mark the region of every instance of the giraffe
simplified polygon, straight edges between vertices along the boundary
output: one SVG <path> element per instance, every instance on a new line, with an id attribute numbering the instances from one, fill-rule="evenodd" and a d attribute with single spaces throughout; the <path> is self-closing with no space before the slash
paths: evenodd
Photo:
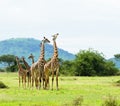
<path id="1" fill-rule="evenodd" d="M 18 66 L 18 70 L 19 82 L 19 88 L 20 86 L 21 81 L 20 81 L 22 77 L 22 85 L 25 89 L 26 87 L 26 79 L 27 71 L 23 69 L 20 63 L 19 64 L 19 59 L 16 55 L 16 61 Z"/>
<path id="2" fill-rule="evenodd" d="M 53 73 L 52 74 L 52 91 L 53 89 L 54 75 L 55 72 L 56 74 L 56 88 L 58 91 L 58 81 L 59 67 L 58 55 L 58 51 L 56 43 L 56 39 L 59 34 L 57 34 L 59 33 L 55 34 L 51 37 L 53 37 L 53 41 L 54 51 L 53 55 L 50 61 L 47 62 L 44 66 L 45 80 L 45 90 L 47 87 L 48 82 L 49 84 L 49 72 Z"/>
<path id="3" fill-rule="evenodd" d="M 35 85 L 38 90 L 41 86 L 41 78 L 43 81 L 43 89 L 44 87 L 44 79 L 45 81 L 44 76 L 44 66 L 45 62 L 44 55 L 44 44 L 46 43 L 50 43 L 50 41 L 46 38 L 44 37 L 41 43 L 41 51 L 40 56 L 37 62 L 33 63 L 31 67 L 32 83 L 32 88 L 34 84 L 34 80 L 35 81 Z M 40 84 L 39 82 L 40 80 Z"/>
<path id="4" fill-rule="evenodd" d="M 32 61 L 32 65 L 34 62 L 34 57 L 32 53 L 31 53 L 29 57 L 27 58 L 30 59 L 31 57 Z"/>
<path id="5" fill-rule="evenodd" d="M 30 87 L 31 85 L 31 72 L 30 68 L 31 68 L 25 60 L 24 56 L 23 58 L 22 56 L 22 60 L 25 66 L 27 71 L 28 83 L 28 88 L 30 83 Z"/>

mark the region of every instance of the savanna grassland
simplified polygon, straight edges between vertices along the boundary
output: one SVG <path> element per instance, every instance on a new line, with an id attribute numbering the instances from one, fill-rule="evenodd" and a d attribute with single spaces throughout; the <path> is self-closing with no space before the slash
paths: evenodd
<path id="1" fill-rule="evenodd" d="M 76 105 L 77 106 L 77 99 L 82 105 L 83 106 L 102 106 L 102 105 L 105 100 L 110 95 L 117 100 L 118 104 L 120 104 L 120 86 L 116 82 L 120 80 L 120 76 L 106 77 L 64 77 L 60 76 L 59 79 L 59 89 L 57 92 L 54 81 L 54 90 L 44 90 L 41 88 L 40 90 L 25 88 L 27 89 L 23 89 L 21 86 L 19 89 L 18 84 L 18 77 L 17 73 L 0 73 L 0 81 L 1 81 L 10 88 L 4 89 L 0 89 L 0 106 L 72 106 Z"/>

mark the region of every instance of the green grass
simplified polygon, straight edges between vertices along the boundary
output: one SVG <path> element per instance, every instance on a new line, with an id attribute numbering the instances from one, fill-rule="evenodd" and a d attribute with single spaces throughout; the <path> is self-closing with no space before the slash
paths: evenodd
<path id="1" fill-rule="evenodd" d="M 0 81 L 1 81 L 10 88 L 6 89 L 0 89 L 0 106 L 74 106 L 76 102 L 77 103 L 78 103 L 77 100 L 82 99 L 81 103 L 82 105 L 83 106 L 101 106 L 103 103 L 106 97 L 107 97 L 110 95 L 116 98 L 119 105 L 120 103 L 120 86 L 117 86 L 116 82 L 120 80 L 120 76 L 106 77 L 59 77 L 59 89 L 57 92 L 54 81 L 54 90 L 45 90 L 41 89 L 39 90 L 33 89 L 34 90 L 27 88 L 28 89 L 23 89 L 21 86 L 19 89 L 18 84 L 18 74 L 16 73 L 0 73 Z M 51 85 L 51 81 L 50 79 L 50 83 Z"/>

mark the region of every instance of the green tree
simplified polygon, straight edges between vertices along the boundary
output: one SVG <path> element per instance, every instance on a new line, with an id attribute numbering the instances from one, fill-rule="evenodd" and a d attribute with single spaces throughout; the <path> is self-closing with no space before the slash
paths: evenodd
<path id="1" fill-rule="evenodd" d="M 17 66 L 16 61 L 16 57 L 13 55 L 7 54 L 9 55 L 4 55 L 0 56 L 0 63 L 6 63 L 7 65 L 6 71 L 16 71 L 16 64 Z"/>
<path id="2" fill-rule="evenodd" d="M 110 62 L 106 61 L 106 59 L 105 59 L 103 54 L 98 52 L 99 51 L 92 50 L 94 49 L 90 49 L 88 50 L 82 50 L 76 55 L 75 64 L 75 75 L 80 76 L 80 75 L 82 76 L 86 76 L 101 75 L 112 75 L 117 74 L 115 73 L 119 70 L 116 69 L 114 64 Z"/>
<path id="3" fill-rule="evenodd" d="M 14 64 L 16 64 L 15 56 L 13 55 L 7 54 L 9 55 L 4 55 L 0 56 L 0 63 L 7 63 L 8 66 L 10 66 Z"/>
<path id="4" fill-rule="evenodd" d="M 74 75 L 75 75 L 75 71 L 74 67 L 75 69 L 74 61 L 70 61 L 66 60 L 67 61 L 62 61 L 62 63 L 60 67 L 60 74 L 65 75 L 71 75 L 69 76 Z"/>
<path id="5" fill-rule="evenodd" d="M 120 54 L 115 54 L 114 57 L 118 59 L 120 59 Z"/>

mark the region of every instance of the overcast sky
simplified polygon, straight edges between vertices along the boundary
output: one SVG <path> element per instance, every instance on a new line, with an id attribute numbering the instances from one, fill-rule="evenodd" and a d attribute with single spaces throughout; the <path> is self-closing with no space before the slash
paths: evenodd
<path id="1" fill-rule="evenodd" d="M 35 38 L 41 40 L 43 36 L 44 36 L 48 37 L 51 41 L 51 35 L 56 33 L 60 34 L 57 40 L 57 43 L 58 47 L 68 51 L 75 54 L 79 52 L 79 50 L 86 50 L 89 48 L 93 48 L 93 49 L 103 53 L 107 59 L 114 56 L 114 54 L 120 53 L 120 0 L 0 0 L 0 40 L 3 40 L 11 38 L 18 38 L 22 37 L 31 38 Z"/>

